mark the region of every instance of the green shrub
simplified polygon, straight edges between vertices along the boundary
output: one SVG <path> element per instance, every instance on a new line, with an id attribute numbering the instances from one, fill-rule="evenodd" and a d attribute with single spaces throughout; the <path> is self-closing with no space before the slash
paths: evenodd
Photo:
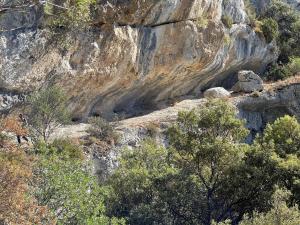
<path id="1" fill-rule="evenodd" d="M 300 220 L 300 212 L 297 205 L 296 205 L 289 207 L 288 201 L 289 203 L 289 198 L 291 194 L 290 192 L 284 189 L 277 189 L 273 196 L 272 197 L 272 209 L 266 213 L 259 213 L 255 212 L 253 216 L 249 218 L 247 216 L 241 221 L 240 225 L 269 225 L 273 224 L 288 225 L 298 225 Z"/>
<path id="2" fill-rule="evenodd" d="M 257 17 L 256 12 L 255 6 L 252 4 L 251 0 L 244 0 L 245 8 L 245 10 L 247 14 L 250 21 L 249 20 L 251 26 L 252 25 L 255 23 Z"/>
<path id="3" fill-rule="evenodd" d="M 40 205 L 46 205 L 57 219 L 57 224 L 85 224 L 89 225 L 104 224 L 124 224 L 124 220 L 111 219 L 105 215 L 105 210 L 104 199 L 107 193 L 106 189 L 98 185 L 95 176 L 90 175 L 90 171 L 87 171 L 81 162 L 76 160 L 62 160 L 54 156 L 49 158 L 41 158 L 37 168 L 35 170 L 34 174 L 36 179 L 34 194 Z"/>
<path id="4" fill-rule="evenodd" d="M 268 69 L 266 73 L 268 81 L 269 80 L 274 80 L 272 81 L 282 80 L 295 75 L 300 72 L 300 58 L 291 58 L 289 63 L 285 65 L 281 64 L 280 65 L 276 63 L 272 64 Z"/>
<path id="5" fill-rule="evenodd" d="M 82 149 L 80 145 L 73 142 L 72 140 L 68 139 L 57 139 L 52 142 L 53 143 L 47 144 L 44 142 L 37 142 L 35 145 L 35 153 L 40 154 L 48 157 L 55 156 L 59 157 L 61 159 L 65 159 L 82 160 L 84 157 Z"/>
<path id="6" fill-rule="evenodd" d="M 288 65 L 289 69 L 293 76 L 294 75 L 298 73 L 300 73 L 300 57 L 296 57 L 298 58 L 292 58 L 290 59 L 290 63 Z"/>
<path id="7" fill-rule="evenodd" d="M 269 43 L 273 41 L 273 40 L 277 38 L 279 34 L 279 30 L 277 22 L 273 19 L 272 18 L 268 18 L 263 20 L 261 25 L 261 29 L 265 38 L 268 44 Z"/>
<path id="8" fill-rule="evenodd" d="M 81 28 L 89 24 L 91 20 L 91 16 L 90 7 L 97 1 L 93 0 L 62 0 L 58 1 L 55 1 L 56 5 L 49 1 L 46 2 L 44 9 L 46 17 L 46 24 L 50 26 L 50 27 L 54 27 Z"/>
<path id="9" fill-rule="evenodd" d="M 34 93 L 30 96 L 28 101 L 30 110 L 28 118 L 29 127 L 35 141 L 37 141 L 40 139 L 47 143 L 51 135 L 57 128 L 63 124 L 70 122 L 70 115 L 66 107 L 67 98 L 64 92 L 60 88 L 53 86 L 55 87 L 48 87 L 38 92 Z"/>
<path id="10" fill-rule="evenodd" d="M 152 138 L 158 137 L 157 136 L 160 132 L 160 126 L 157 124 L 153 123 L 149 123 L 146 127 L 148 136 L 149 136 Z"/>
<path id="11" fill-rule="evenodd" d="M 252 23 L 251 25 L 255 32 L 257 34 L 261 37 L 265 37 L 264 36 L 262 29 L 263 22 L 259 21 L 260 20 L 257 20 L 253 21 L 253 25 Z"/>
<path id="12" fill-rule="evenodd" d="M 100 117 L 93 117 L 88 120 L 88 121 L 91 126 L 88 131 L 88 133 L 92 136 L 101 140 L 102 141 L 106 141 L 106 142 L 110 141 L 114 141 L 114 142 L 118 141 L 119 137 L 117 133 L 115 131 L 113 127 L 109 122 L 104 119 Z"/>
<path id="13" fill-rule="evenodd" d="M 277 81 L 278 80 L 282 80 L 287 78 L 291 76 L 292 76 L 292 74 L 288 67 L 281 64 L 282 65 L 275 63 L 270 66 L 269 67 L 266 73 L 266 76 L 267 80 Z"/>
<path id="14" fill-rule="evenodd" d="M 289 5 L 281 1 L 273 1 L 270 5 L 262 16 L 262 17 L 267 19 L 270 18 L 277 21 L 279 30 L 279 35 L 277 39 L 277 45 L 279 46 L 280 52 L 279 58 L 278 60 L 284 63 L 288 63 L 290 58 L 291 57 L 300 56 L 300 49 L 299 45 L 300 39 L 300 22 L 299 12 L 297 11 Z"/>
<path id="15" fill-rule="evenodd" d="M 202 16 L 197 18 L 196 23 L 196 25 L 200 28 L 206 29 L 205 28 L 207 27 L 208 23 L 208 19 L 206 15 L 202 15 Z"/>
<path id="16" fill-rule="evenodd" d="M 230 29 L 231 28 L 233 24 L 233 20 L 231 16 L 227 15 L 223 15 L 221 19 L 223 23 L 226 27 Z"/>
<path id="17" fill-rule="evenodd" d="M 225 34 L 223 38 L 224 42 L 224 43 L 226 46 L 230 46 L 231 42 L 231 37 L 227 34 Z"/>

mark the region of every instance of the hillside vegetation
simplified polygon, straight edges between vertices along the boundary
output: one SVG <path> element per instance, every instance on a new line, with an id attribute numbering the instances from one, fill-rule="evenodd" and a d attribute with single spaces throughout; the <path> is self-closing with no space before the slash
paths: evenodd
<path id="1" fill-rule="evenodd" d="M 300 217 L 298 206 L 300 202 L 299 188 L 300 180 L 300 125 L 295 117 L 285 116 L 268 125 L 263 133 L 257 136 L 253 144 L 245 144 L 244 141 L 249 132 L 245 127 L 245 121 L 236 118 L 236 108 L 225 100 L 209 100 L 204 107 L 179 113 L 177 121 L 167 129 L 165 134 L 169 145 L 165 147 L 156 142 L 153 134 L 138 147 L 121 150 L 118 159 L 119 165 L 107 179 L 98 180 L 91 171 L 91 167 L 84 150 L 91 142 L 112 145 L 116 136 L 113 128 L 102 120 L 94 120 L 91 130 L 93 138 L 86 142 L 77 142 L 68 139 L 45 142 L 43 132 L 38 135 L 35 131 L 47 124 L 47 120 L 29 122 L 25 131 L 21 122 L 15 118 L 3 118 L 1 125 L 2 134 L 1 143 L 1 172 L 0 218 L 3 224 L 174 224 L 264 224 L 276 224 L 297 225 Z M 7 132 L 14 133 L 23 137 L 35 133 L 32 147 L 23 139 L 21 145 L 16 145 L 12 136 L 7 136 Z M 61 109 L 51 105 L 53 98 L 43 103 L 53 117 L 54 121 L 60 118 L 55 113 Z M 49 90 L 38 95 L 32 104 L 37 105 Z M 22 171 L 19 165 L 23 165 Z"/>
<path id="2" fill-rule="evenodd" d="M 300 125 L 296 107 L 298 92 L 292 89 L 294 98 L 289 111 L 280 105 L 276 108 L 280 116 L 268 123 L 249 142 L 250 128 L 228 96 L 224 98 L 206 98 L 200 106 L 190 110 L 181 110 L 173 122 L 161 124 L 150 123 L 138 128 L 136 141 L 130 141 L 131 129 L 124 127 L 124 137 L 116 128 L 124 113 L 137 108 L 137 114 L 142 106 L 154 111 L 153 101 L 169 101 L 176 105 L 175 99 L 197 91 L 197 98 L 201 95 L 199 80 L 190 78 L 209 68 L 225 67 L 231 56 L 234 41 L 243 47 L 232 54 L 238 58 L 247 55 L 250 63 L 238 60 L 232 71 L 243 65 L 252 65 L 252 49 L 259 48 L 272 49 L 274 61 L 268 65 L 262 77 L 268 81 L 285 80 L 274 84 L 265 85 L 270 91 L 263 93 L 273 100 L 272 92 L 280 91 L 282 87 L 299 83 L 299 77 L 292 77 L 300 72 L 300 18 L 299 11 L 283 1 L 274 0 L 260 13 L 250 1 L 244 1 L 247 16 L 240 18 L 225 14 L 220 16 L 220 21 L 214 23 L 211 15 L 177 21 L 147 23 L 146 19 L 138 22 L 128 16 L 129 9 L 122 15 L 117 13 L 111 26 L 107 28 L 104 23 L 93 20 L 99 1 L 110 9 L 111 2 L 99 0 L 56 0 L 50 1 L 20 0 L 10 4 L 0 2 L 0 17 L 10 10 L 20 11 L 36 6 L 41 12 L 44 21 L 36 26 L 47 31 L 57 48 L 55 53 L 38 55 L 45 61 L 46 80 L 22 78 L 21 84 L 15 81 L 18 76 L 13 72 L 17 64 L 8 65 L 10 70 L 5 71 L 13 77 L 1 80 L 1 84 L 15 83 L 28 95 L 15 107 L 2 113 L 0 119 L 0 225 L 194 225 L 300 225 Z M 86 134 L 78 138 L 58 138 L 54 135 L 58 128 L 79 122 L 89 123 Z M 170 29 L 164 32 L 184 40 L 185 46 L 175 46 L 171 38 L 158 43 L 162 29 Z M 123 80 L 114 75 L 118 58 L 129 59 L 119 65 L 128 73 Z M 261 90 L 251 93 L 234 93 L 254 101 L 262 94 Z M 66 53 L 82 39 L 88 43 L 78 52 Z M 104 61 L 106 66 L 95 71 L 85 59 L 96 63 Z M 164 80 L 170 70 L 184 73 L 186 77 L 173 76 L 168 80 Z M 169 58 L 155 56 L 157 46 L 166 51 Z M 155 75 L 149 76 L 153 64 L 162 66 Z M 263 123 L 265 117 L 253 118 L 259 113 L 255 111 L 249 118 Z M 183 47 L 193 44 L 195 52 L 187 53 Z M 68 42 L 73 34 L 80 34 L 84 38 Z M 235 33 L 239 19 L 248 22 L 239 26 L 241 33 Z M 143 58 L 144 65 L 137 64 L 134 53 Z M 37 61 L 33 51 L 27 53 L 31 62 Z M 44 51 L 44 38 L 41 34 L 39 51 Z M 140 50 L 131 42 L 126 40 L 127 36 L 140 44 Z M 105 167 L 100 159 L 110 161 L 112 169 Z M 105 174 L 97 174 L 97 166 L 104 166 Z M 29 89 L 41 80 L 42 86 L 37 90 Z M 208 63 L 205 55 L 214 51 L 219 53 L 207 55 L 214 59 Z M 109 40 L 113 43 L 106 48 L 110 53 L 101 50 Z M 217 69 L 219 76 L 231 70 L 230 66 L 223 71 Z M 37 31 L 30 27 L 30 36 L 40 35 Z M 182 53 L 179 58 L 172 50 L 177 47 Z M 15 35 L 14 30 L 2 30 L 7 35 Z M 126 8 L 125 1 L 111 1 Z M 14 53 L 5 43 L 7 56 Z M 185 41 L 189 31 L 196 37 Z M 135 15 L 146 13 L 137 7 Z M 114 41 L 118 41 L 123 44 L 114 49 Z M 22 47 L 22 39 L 11 39 L 15 41 Z M 15 62 L 23 61 L 23 57 L 14 57 Z M 92 41 L 95 36 L 102 38 L 100 42 Z M 173 31 L 177 27 L 184 27 L 179 33 Z M 265 59 L 265 51 L 256 54 Z M 195 86 L 190 90 L 184 90 L 189 84 Z M 222 7 L 233 2 L 224 0 Z M 140 40 L 137 36 L 143 32 L 145 36 Z M 56 62 L 59 66 L 55 69 L 50 66 Z M 98 84 L 105 85 L 105 91 L 99 88 Z M 266 102 L 258 101 L 257 105 L 261 107 Z M 90 30 L 95 33 L 85 39 Z M 59 84 L 59 78 L 69 89 Z M 110 121 L 101 116 L 102 110 Z M 40 74 L 43 69 L 38 68 L 34 71 Z M 11 93 L 19 95 L 16 87 Z M 186 56 L 193 64 L 188 60 L 179 61 Z M 150 56 L 157 60 L 150 63 Z M 169 61 L 176 67 L 169 68 Z M 203 80 L 210 80 L 205 73 Z M 132 22 L 124 25 L 123 20 Z M 145 122 L 142 116 L 138 122 Z M 133 1 L 139 6 L 140 0 Z M 58 72 L 66 68 L 68 72 Z M 146 80 L 147 75 L 154 80 Z M 181 63 L 187 67 L 176 66 Z M 0 88 L 1 93 L 8 90 Z M 127 68 L 131 62 L 135 65 Z M 178 89 L 182 92 L 174 94 Z M 223 60 L 218 60 L 228 54 Z M 255 56 L 253 62 L 257 63 Z"/>

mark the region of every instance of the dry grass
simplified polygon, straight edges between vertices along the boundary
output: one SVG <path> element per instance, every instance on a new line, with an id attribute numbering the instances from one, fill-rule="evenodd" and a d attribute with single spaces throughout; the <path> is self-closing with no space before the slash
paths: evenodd
<path id="1" fill-rule="evenodd" d="M 296 75 L 284 80 L 280 80 L 276 82 L 265 83 L 265 90 L 268 91 L 274 91 L 282 88 L 289 85 L 294 84 L 300 84 L 300 74 L 298 74 Z"/>

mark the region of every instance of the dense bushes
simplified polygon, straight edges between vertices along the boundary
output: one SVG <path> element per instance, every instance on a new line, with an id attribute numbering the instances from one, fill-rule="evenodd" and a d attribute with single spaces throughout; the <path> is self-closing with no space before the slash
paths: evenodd
<path id="1" fill-rule="evenodd" d="M 278 29 L 278 25 L 276 21 L 274 19 L 270 18 L 267 18 L 263 20 L 261 25 L 261 29 L 266 40 L 269 43 L 278 37 L 279 33 Z"/>
<path id="2" fill-rule="evenodd" d="M 289 57 L 299 56 L 300 52 L 299 42 L 300 40 L 300 21 L 299 12 L 292 8 L 287 4 L 280 1 L 274 1 L 267 9 L 263 15 L 264 18 L 270 18 L 277 21 L 279 29 L 279 35 L 277 39 L 277 43 L 280 49 L 279 61 L 283 63 L 289 62 Z"/>
<path id="3" fill-rule="evenodd" d="M 296 207 L 288 209 L 285 202 L 291 199 L 282 200 L 279 207 L 277 203 L 272 205 L 270 200 L 272 195 L 276 196 L 275 190 L 279 188 L 288 188 L 293 194 L 291 198 L 298 200 L 297 191 L 299 186 L 294 187 L 282 181 L 294 182 L 294 186 L 298 184 L 300 167 L 295 166 L 299 160 L 298 153 L 284 158 L 280 157 L 278 147 L 287 154 L 293 148 L 297 149 L 299 124 L 295 119 L 288 117 L 283 118 L 268 126 L 266 133 L 251 146 L 239 143 L 247 133 L 243 126 L 243 121 L 236 119 L 234 108 L 224 102 L 212 101 L 201 109 L 180 113 L 176 124 L 169 129 L 169 139 L 172 148 L 167 149 L 159 146 L 150 141 L 134 150 L 127 150 L 121 155 L 119 167 L 111 177 L 109 183 L 113 190 L 108 202 L 108 211 L 111 216 L 125 217 L 130 224 L 213 224 L 213 221 L 218 222 L 229 220 L 235 224 L 242 219 L 245 213 L 251 215 L 255 212 L 263 213 L 245 220 L 241 224 L 251 224 L 255 221 L 266 219 L 270 221 L 275 220 L 274 210 L 281 210 L 288 215 L 298 216 L 299 212 Z M 287 132 L 280 132 L 279 127 L 294 128 Z M 285 136 L 291 137 L 285 141 Z M 262 214 L 269 210 L 268 214 Z M 279 135 L 285 133 L 283 137 Z"/>
<path id="4" fill-rule="evenodd" d="M 122 223 L 122 220 L 110 219 L 105 214 L 104 198 L 106 193 L 105 189 L 99 186 L 95 178 L 90 174 L 88 170 L 84 169 L 82 162 L 74 160 L 63 160 L 54 156 L 41 159 L 35 172 L 35 176 L 37 180 L 35 192 L 35 195 L 40 204 L 48 206 L 56 218 L 59 224 L 89 224 L 93 225 L 100 224 L 118 224 Z"/>
<path id="5" fill-rule="evenodd" d="M 260 15 L 256 15 L 255 8 L 250 0 L 245 0 L 245 8 L 249 18 L 250 24 L 258 35 L 263 35 L 268 44 L 274 40 L 276 40 L 279 52 L 278 61 L 269 66 L 266 77 L 271 80 L 277 80 L 286 78 L 293 75 L 300 70 L 294 70 L 290 67 L 292 66 L 291 59 L 298 58 L 300 55 L 300 48 L 298 43 L 300 42 L 300 16 L 299 12 L 283 1 L 277 0 L 272 0 L 271 2 L 265 10 L 260 12 Z"/>
<path id="6" fill-rule="evenodd" d="M 266 76 L 268 80 L 274 80 L 274 81 L 278 80 L 285 79 L 292 76 L 297 74 L 300 73 L 300 58 L 292 58 L 289 63 L 285 64 L 285 65 L 281 63 L 280 64 L 276 63 L 271 64 L 267 70 L 266 72 Z"/>
<path id="7" fill-rule="evenodd" d="M 283 79 L 293 75 L 299 71 L 297 64 L 299 64 L 297 59 L 300 55 L 300 48 L 298 43 L 300 42 L 300 15 L 297 11 L 287 4 L 281 1 L 276 0 L 270 5 L 264 13 L 263 16 L 266 20 L 271 20 L 277 21 L 278 27 L 278 37 L 276 38 L 277 44 L 279 48 L 279 55 L 277 63 L 272 65 L 267 72 L 268 79 L 273 80 Z M 271 34 L 270 30 L 274 29 L 266 29 L 266 36 L 269 40 L 267 33 Z"/>
<path id="8" fill-rule="evenodd" d="M 220 224 L 237 224 L 246 225 L 271 223 L 280 221 L 284 224 L 297 224 L 300 212 L 295 203 L 300 203 L 300 125 L 296 118 L 288 116 L 283 117 L 268 125 L 262 135 L 258 136 L 252 145 L 242 143 L 249 131 L 244 127 L 246 122 L 236 118 L 235 108 L 227 102 L 220 100 L 210 100 L 205 106 L 188 112 L 179 113 L 177 121 L 167 130 L 168 148 L 159 145 L 151 138 L 135 148 L 126 149 L 121 152 L 118 166 L 106 180 L 99 183 L 91 171 L 91 167 L 78 144 L 68 140 L 56 140 L 51 143 L 36 143 L 34 151 L 20 152 L 8 152 L 3 150 L 4 144 L 0 150 L 0 178 L 6 182 L 0 182 L 0 219 L 13 222 L 30 214 L 26 221 L 41 219 L 48 224 L 86 224 L 90 225 L 119 224 Z M 106 140 L 114 130 L 101 120 L 100 126 L 93 131 L 93 135 Z M 28 204 L 23 201 L 28 193 L 32 200 Z M 30 207 L 41 214 L 31 214 Z M 20 213 L 15 204 L 21 204 Z M 28 158 L 35 158 L 33 165 Z M 14 204 L 3 204 L 7 202 Z"/>
<path id="9" fill-rule="evenodd" d="M 241 221 L 240 225 L 264 225 L 269 224 L 294 225 L 298 225 L 300 220 L 300 212 L 298 209 L 297 205 L 294 206 L 289 208 L 287 204 L 287 202 L 289 199 L 290 193 L 284 189 L 283 190 L 279 189 L 278 188 L 272 197 L 272 208 L 269 212 L 265 213 L 257 213 L 257 212 L 251 217 L 247 217 L 242 220 L 244 221 Z"/>

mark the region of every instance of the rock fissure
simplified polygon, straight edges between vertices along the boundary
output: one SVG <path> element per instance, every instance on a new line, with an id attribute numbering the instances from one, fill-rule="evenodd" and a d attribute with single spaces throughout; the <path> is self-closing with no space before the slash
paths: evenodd
<path id="1" fill-rule="evenodd" d="M 74 118 L 83 118 L 95 114 L 109 117 L 115 112 L 127 111 L 131 108 L 138 111 L 142 108 L 160 108 L 161 101 L 175 101 L 182 96 L 193 95 L 197 97 L 209 83 L 215 83 L 235 74 L 238 70 L 245 69 L 259 70 L 276 58 L 273 51 L 275 46 L 267 43 L 254 32 L 247 24 L 247 16 L 244 10 L 242 0 L 233 1 L 229 0 L 225 8 L 220 0 L 190 0 L 174 1 L 156 0 L 144 1 L 130 0 L 125 3 L 121 1 L 111 2 L 109 6 L 106 1 L 99 1 L 97 11 L 93 17 L 93 24 L 104 24 L 97 32 L 90 31 L 66 33 L 56 45 L 55 36 L 48 35 L 46 30 L 41 29 L 33 30 L 27 29 L 11 34 L 0 34 L 0 87 L 4 87 L 8 90 L 18 90 L 22 92 L 33 91 L 48 83 L 53 83 L 63 88 L 69 96 L 69 106 Z M 13 28 L 21 25 L 26 28 L 38 23 L 40 12 L 36 9 L 25 18 L 14 12 L 7 12 L 0 20 L 0 24 L 8 28 Z M 222 15 L 231 15 L 234 24 L 231 29 L 226 28 L 222 23 L 221 19 Z M 68 36 L 73 36 L 70 42 Z M 203 23 L 200 28 L 198 22 Z"/>

